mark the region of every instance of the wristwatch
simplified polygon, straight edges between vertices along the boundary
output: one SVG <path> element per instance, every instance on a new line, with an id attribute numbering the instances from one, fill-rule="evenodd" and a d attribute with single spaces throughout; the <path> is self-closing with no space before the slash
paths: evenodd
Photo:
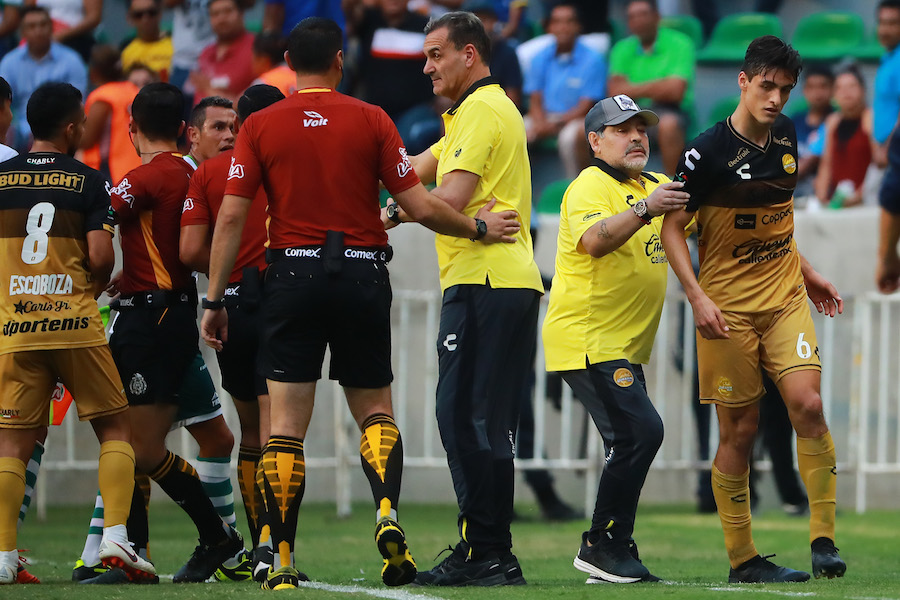
<path id="1" fill-rule="evenodd" d="M 203 309 L 216 310 L 224 308 L 224 297 L 218 300 L 210 300 L 205 297 L 201 301 L 201 305 Z"/>
<path id="2" fill-rule="evenodd" d="M 636 215 L 645 225 L 649 225 L 651 222 L 651 217 L 648 212 L 648 206 L 646 200 L 642 199 L 637 202 L 633 205 L 633 210 Z"/>
<path id="3" fill-rule="evenodd" d="M 486 236 L 487 232 L 487 227 L 486 222 L 475 217 L 476 233 L 475 237 L 471 238 L 471 241 L 476 241 L 480 240 Z"/>
<path id="4" fill-rule="evenodd" d="M 389 220 L 395 223 L 399 224 L 403 223 L 400 217 L 400 212 L 401 208 L 399 204 L 393 203 L 386 206 L 386 214 Z"/>

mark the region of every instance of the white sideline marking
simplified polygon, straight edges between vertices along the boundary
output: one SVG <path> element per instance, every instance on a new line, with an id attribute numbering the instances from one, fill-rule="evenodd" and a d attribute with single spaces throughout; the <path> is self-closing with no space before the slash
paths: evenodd
<path id="1" fill-rule="evenodd" d="M 326 591 L 344 593 L 364 594 L 388 600 L 443 600 L 436 597 L 423 594 L 412 593 L 404 590 L 390 590 L 349 585 L 334 585 L 317 582 L 299 582 L 300 588 L 311 588 Z"/>
<path id="2" fill-rule="evenodd" d="M 791 597 L 814 597 L 818 594 L 814 592 L 791 592 L 775 590 L 764 589 L 757 587 L 710 587 L 710 591 L 733 592 L 741 592 L 764 593 L 772 594 Z"/>

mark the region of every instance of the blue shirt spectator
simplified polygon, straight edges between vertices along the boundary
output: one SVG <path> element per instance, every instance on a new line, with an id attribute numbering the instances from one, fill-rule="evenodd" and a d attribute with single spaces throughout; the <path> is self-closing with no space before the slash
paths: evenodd
<path id="1" fill-rule="evenodd" d="M 279 31 L 287 38 L 295 25 L 305 18 L 312 16 L 327 18 L 336 22 L 346 34 L 346 21 L 342 6 L 341 0 L 265 0 L 263 30 L 268 31 Z"/>
<path id="2" fill-rule="evenodd" d="M 557 54 L 557 44 L 552 44 L 535 57 L 525 83 L 524 91 L 528 95 L 538 92 L 542 93 L 544 109 L 547 113 L 563 113 L 576 106 L 580 100 L 585 99 L 595 102 L 605 97 L 606 91 L 607 68 L 604 57 L 577 39 L 573 51 L 563 54 Z"/>
<path id="3" fill-rule="evenodd" d="M 875 78 L 875 90 L 873 102 L 874 117 L 873 136 L 880 145 L 886 142 L 897 121 L 898 114 L 900 114 L 900 45 L 890 50 L 883 56 Z"/>
<path id="4" fill-rule="evenodd" d="M 30 130 L 26 117 L 27 102 L 35 89 L 44 83 L 54 81 L 68 82 L 76 87 L 85 95 L 87 90 L 87 70 L 78 53 L 67 47 L 52 41 L 52 24 L 47 10 L 39 7 L 28 7 L 23 11 L 22 24 L 22 36 L 26 43 L 7 53 L 0 62 L 0 74 L 10 85 L 14 92 L 13 109 L 14 119 L 12 128 L 14 135 L 13 146 L 20 151 L 27 151 L 31 141 Z"/>

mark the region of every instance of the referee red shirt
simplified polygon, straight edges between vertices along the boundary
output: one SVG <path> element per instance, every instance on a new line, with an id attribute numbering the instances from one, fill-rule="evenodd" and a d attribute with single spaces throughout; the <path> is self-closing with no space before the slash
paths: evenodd
<path id="1" fill-rule="evenodd" d="M 208 225 L 212 232 L 224 196 L 226 181 L 234 150 L 228 150 L 201 163 L 191 179 L 181 218 L 181 226 L 196 225 Z M 229 278 L 229 284 L 240 281 L 244 267 L 258 266 L 261 270 L 266 267 L 265 248 L 267 242 L 266 223 L 267 198 L 264 189 L 260 186 L 252 201 L 242 235 L 239 249 L 234 268 Z"/>
<path id="2" fill-rule="evenodd" d="M 327 230 L 344 231 L 346 245 L 368 247 L 387 245 L 388 238 L 380 218 L 379 178 L 392 194 L 400 193 L 419 183 L 396 127 L 382 109 L 326 88 L 307 88 L 251 116 L 242 126 L 229 172 L 225 193 L 253 199 L 261 182 L 269 199 L 268 246 L 273 249 L 324 244 Z"/>
<path id="3" fill-rule="evenodd" d="M 179 242 L 181 213 L 193 169 L 180 154 L 166 152 L 158 155 L 149 162 L 130 171 L 117 186 L 110 190 L 111 205 L 119 217 L 123 262 L 122 278 L 118 287 L 124 295 L 153 290 L 180 290 L 191 288 L 191 271 L 179 261 Z"/>

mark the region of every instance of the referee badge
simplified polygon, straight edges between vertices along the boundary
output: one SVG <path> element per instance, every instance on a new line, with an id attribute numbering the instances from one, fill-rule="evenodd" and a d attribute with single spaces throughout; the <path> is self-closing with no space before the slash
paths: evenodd
<path id="1" fill-rule="evenodd" d="M 619 368 L 614 372 L 613 377 L 614 382 L 619 386 L 624 388 L 632 385 L 634 381 L 634 377 L 630 370 L 623 368 Z"/>
<path id="2" fill-rule="evenodd" d="M 782 158 L 782 162 L 784 170 L 789 174 L 794 174 L 797 168 L 796 160 L 794 158 L 790 153 L 785 153 Z"/>

